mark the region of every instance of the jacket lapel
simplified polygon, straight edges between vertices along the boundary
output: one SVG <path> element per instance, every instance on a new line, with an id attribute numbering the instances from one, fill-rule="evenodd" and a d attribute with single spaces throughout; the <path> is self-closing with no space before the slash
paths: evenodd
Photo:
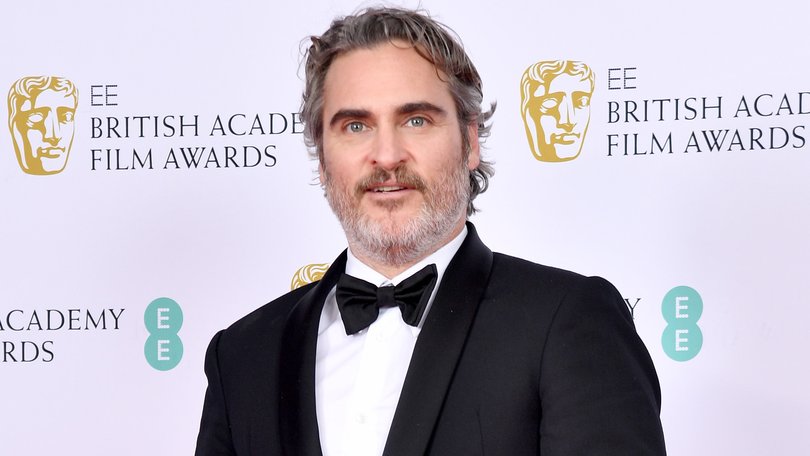
<path id="1" fill-rule="evenodd" d="M 327 296 L 345 269 L 346 253 L 344 252 L 335 261 L 322 278 L 296 305 L 289 314 L 282 338 L 281 361 L 279 365 L 280 387 L 280 407 L 279 414 L 281 437 L 284 454 L 294 456 L 321 456 L 322 452 L 320 444 L 315 405 L 315 369 L 317 334 L 321 312 Z"/>
<path id="2" fill-rule="evenodd" d="M 421 456 L 425 454 L 468 334 L 488 282 L 492 264 L 493 253 L 480 241 L 472 224 L 467 223 L 468 232 L 467 237 L 449 265 L 417 341 L 383 454 L 387 456 Z"/>

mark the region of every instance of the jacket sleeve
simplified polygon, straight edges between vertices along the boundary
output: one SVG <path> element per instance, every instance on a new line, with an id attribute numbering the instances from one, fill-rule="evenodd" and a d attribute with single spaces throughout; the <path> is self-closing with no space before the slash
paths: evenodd
<path id="1" fill-rule="evenodd" d="M 205 358 L 205 371 L 208 381 L 203 408 L 195 455 L 200 456 L 220 456 L 235 455 L 228 415 L 226 402 L 220 375 L 218 348 L 222 330 L 213 337 L 208 347 Z"/>
<path id="2" fill-rule="evenodd" d="M 635 455 L 654 456 L 666 454 L 660 418 L 660 387 L 652 361 L 636 331 L 630 314 L 620 294 L 609 282 L 597 277 L 583 279 L 564 296 L 554 314 L 541 360 L 540 389 L 541 416 L 540 427 L 540 453 L 544 456 L 585 455 Z"/>

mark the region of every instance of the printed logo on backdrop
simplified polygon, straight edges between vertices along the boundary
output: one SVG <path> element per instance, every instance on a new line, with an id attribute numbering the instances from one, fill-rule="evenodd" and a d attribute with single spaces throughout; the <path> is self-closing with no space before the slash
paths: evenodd
<path id="1" fill-rule="evenodd" d="M 12 85 L 8 94 L 8 124 L 17 161 L 23 172 L 34 175 L 47 175 L 59 173 L 65 169 L 73 142 L 75 131 L 75 115 L 78 104 L 78 91 L 74 83 L 65 78 L 54 76 L 31 76 L 21 78 Z"/>
<path id="2" fill-rule="evenodd" d="M 136 113 L 125 110 L 126 90 L 117 84 L 90 85 L 90 112 L 89 139 L 93 145 L 89 151 L 89 166 L 91 171 L 264 169 L 276 167 L 278 161 L 277 146 L 271 139 L 286 134 L 302 134 L 303 126 L 299 113 L 294 111 L 252 113 L 236 112 L 205 115 L 189 113 Z"/>
<path id="3" fill-rule="evenodd" d="M 73 308 L 68 309 L 46 308 L 39 309 L 19 308 L 8 310 L 0 310 L 0 343 L 2 350 L 0 361 L 4 364 L 53 363 L 61 355 L 73 337 L 87 335 L 91 333 L 110 333 L 120 331 L 122 322 L 121 317 L 125 310 L 124 308 L 91 309 Z"/>
<path id="4" fill-rule="evenodd" d="M 183 315 L 182 310 L 177 302 L 169 298 L 163 297 L 153 300 L 147 307 L 144 314 L 144 322 L 149 335 L 144 345 L 144 355 L 150 366 L 157 370 L 166 371 L 175 368 L 183 358 L 183 343 L 178 335 L 183 323 Z"/>
<path id="5" fill-rule="evenodd" d="M 25 76 L 12 85 L 8 95 L 8 123 L 12 138 L 12 147 L 22 172 L 34 175 L 49 175 L 63 172 L 71 156 L 72 168 L 80 167 L 94 172 L 250 169 L 276 168 L 279 153 L 275 139 L 283 135 L 303 133 L 303 123 L 297 111 L 235 112 L 206 114 L 184 113 L 182 107 L 172 112 L 132 112 L 126 109 L 127 91 L 117 84 L 90 84 L 81 92 L 87 94 L 81 112 L 89 112 L 87 124 L 76 124 L 75 112 L 80 109 L 77 83 L 66 78 L 55 76 Z M 78 137 L 89 146 L 84 150 L 71 150 Z"/>
<path id="6" fill-rule="evenodd" d="M 606 100 L 604 107 L 608 123 L 598 126 L 607 132 L 601 141 L 585 140 L 591 118 L 591 98 L 595 90 L 595 71 L 581 61 L 557 60 L 537 62 L 526 69 L 521 78 L 521 113 L 530 149 L 535 159 L 542 162 L 567 162 L 584 155 L 603 158 L 632 157 L 695 156 L 716 153 L 730 154 L 745 151 L 792 151 L 807 148 L 807 119 L 800 117 L 810 114 L 810 91 L 788 90 L 779 93 L 768 91 L 722 95 L 703 93 L 690 96 L 672 96 L 663 91 L 660 96 L 646 98 L 633 96 L 645 80 L 637 66 L 607 68 L 604 83 L 607 90 L 601 93 Z M 719 87 L 727 86 L 718 82 Z"/>
<path id="7" fill-rule="evenodd" d="M 558 60 L 537 62 L 526 69 L 521 79 L 521 113 L 530 149 L 537 160 L 544 162 L 563 162 L 576 159 L 581 154 L 590 121 L 591 98 L 595 87 L 595 75 L 587 64 L 577 61 Z"/>
<path id="8" fill-rule="evenodd" d="M 790 151 L 807 148 L 806 120 L 797 116 L 810 114 L 810 91 L 790 90 L 780 93 L 762 92 L 741 93 L 730 96 L 707 93 L 675 97 L 663 93 L 658 97 L 646 98 L 632 96 L 633 90 L 639 89 L 642 80 L 639 67 L 608 68 L 607 86 L 611 100 L 607 100 L 608 128 L 613 131 L 607 134 L 605 156 L 610 157 L 695 156 L 709 154 L 731 154 L 747 151 Z M 679 124 L 690 125 L 677 131 Z M 718 81 L 719 88 L 727 85 Z"/>
<path id="9" fill-rule="evenodd" d="M 294 290 L 310 283 L 320 280 L 328 269 L 330 265 L 329 263 L 315 263 L 313 264 L 309 264 L 298 269 L 291 280 L 291 290 Z"/>
<path id="10" fill-rule="evenodd" d="M 665 296 L 662 303 L 662 313 L 667 325 L 662 335 L 662 344 L 665 354 L 675 361 L 688 361 L 697 356 L 703 346 L 703 335 L 698 323 L 703 311 L 703 300 L 696 290 L 687 286 L 678 286 L 669 291 Z"/>

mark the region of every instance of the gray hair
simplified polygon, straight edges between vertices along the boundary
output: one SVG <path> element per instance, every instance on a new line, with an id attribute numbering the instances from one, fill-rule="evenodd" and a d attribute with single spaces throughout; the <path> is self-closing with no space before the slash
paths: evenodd
<path id="1" fill-rule="evenodd" d="M 470 140 L 467 126 L 475 123 L 478 128 L 478 137 L 481 142 L 489 135 L 491 126 L 488 122 L 493 114 L 496 106 L 493 102 L 489 111 L 482 112 L 481 105 L 483 99 L 482 82 L 480 76 L 456 35 L 447 27 L 429 17 L 426 13 L 396 8 L 369 8 L 355 15 L 335 19 L 324 35 L 310 37 L 311 44 L 305 54 L 305 84 L 301 112 L 304 123 L 304 139 L 311 152 L 323 165 L 323 117 L 324 83 L 328 70 L 336 57 L 356 49 L 369 49 L 379 44 L 397 40 L 407 42 L 423 57 L 432 63 L 440 74 L 446 75 L 451 94 L 454 100 L 460 126 L 465 159 L 470 151 Z M 476 210 L 473 204 L 475 197 L 487 189 L 490 177 L 494 174 L 493 164 L 482 159 L 478 167 L 470 172 L 470 191 L 467 215 L 472 215 Z"/>

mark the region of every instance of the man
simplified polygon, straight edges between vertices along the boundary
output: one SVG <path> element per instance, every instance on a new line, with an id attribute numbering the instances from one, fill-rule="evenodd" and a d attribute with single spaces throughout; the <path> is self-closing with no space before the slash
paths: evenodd
<path id="1" fill-rule="evenodd" d="M 214 337 L 205 358 L 208 385 L 197 446 L 197 455 L 505 455 L 657 455 L 665 453 L 659 418 L 659 389 L 655 372 L 621 297 L 609 283 L 490 252 L 465 218 L 474 212 L 473 198 L 486 188 L 492 169 L 480 156 L 479 140 L 487 135 L 489 113 L 481 113 L 481 79 L 461 47 L 440 24 L 421 14 L 395 9 L 370 9 L 359 15 L 336 20 L 323 36 L 313 38 L 307 57 L 303 109 L 308 143 L 318 155 L 320 176 L 329 203 L 346 232 L 349 249 L 338 257 L 319 282 L 301 287 L 255 311 Z"/>
<path id="2" fill-rule="evenodd" d="M 591 70 L 586 64 L 574 61 L 559 60 L 557 61 L 542 61 L 534 64 L 525 71 L 521 81 L 521 111 L 530 147 L 537 160 L 548 162 L 562 162 L 575 159 L 580 153 L 590 118 L 590 102 L 594 87 L 594 76 Z"/>
<path id="3" fill-rule="evenodd" d="M 22 170 L 29 174 L 40 175 L 57 174 L 65 168 L 74 136 L 74 117 L 77 104 L 77 90 L 71 81 L 58 77 L 37 76 L 20 78 L 11 88 L 8 95 L 9 125 L 18 162 Z"/>

